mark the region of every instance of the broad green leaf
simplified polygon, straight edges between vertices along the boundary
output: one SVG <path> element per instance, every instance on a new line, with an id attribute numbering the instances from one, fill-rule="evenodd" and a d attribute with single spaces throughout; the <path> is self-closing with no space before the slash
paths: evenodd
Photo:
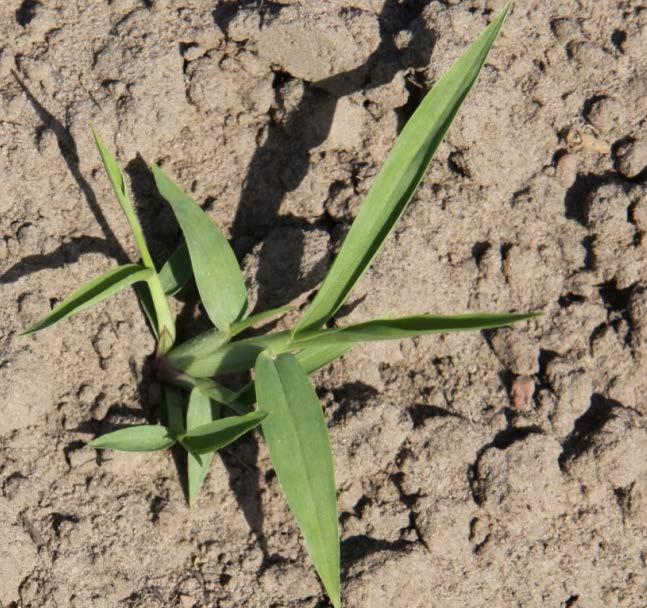
<path id="1" fill-rule="evenodd" d="M 305 542 L 316 569 L 335 608 L 341 607 L 340 590 L 340 549 L 333 464 L 328 432 L 321 405 L 307 375 L 293 355 L 283 354 L 274 359 L 265 351 L 259 355 L 256 365 L 256 391 L 260 410 L 269 415 L 261 424 L 272 462 L 290 508 L 303 534 Z"/>
<path id="2" fill-rule="evenodd" d="M 201 455 L 221 449 L 260 424 L 268 413 L 255 411 L 243 416 L 235 416 L 222 418 L 195 428 L 178 438 L 187 450 L 195 454 Z"/>
<path id="3" fill-rule="evenodd" d="M 541 315 L 534 313 L 477 313 L 460 315 L 419 315 L 406 317 L 377 319 L 345 327 L 301 333 L 293 346 L 321 346 L 340 347 L 345 344 L 353 345 L 360 342 L 399 339 L 433 333 L 443 333 L 489 329 L 505 326 L 517 322 L 524 321 L 536 318 Z"/>
<path id="4" fill-rule="evenodd" d="M 115 159 L 102 142 L 97 132 L 92 127 L 92 132 L 106 171 L 119 203 L 126 217 L 136 242 L 144 266 L 154 271 L 148 280 L 148 284 L 155 313 L 156 323 L 155 337 L 160 337 L 165 329 L 168 335 L 167 342 L 173 343 L 175 336 L 175 326 L 174 319 L 151 257 L 142 228 L 128 194 L 123 174 Z M 146 312 L 149 319 L 153 316 Z"/>
<path id="5" fill-rule="evenodd" d="M 295 334 L 318 329 L 336 312 L 346 299 L 350 291 L 370 265 L 405 209 L 424 174 L 435 152 L 468 93 L 474 84 L 510 8 L 510 3 L 441 78 L 423 100 L 402 131 L 384 165 L 374 182 L 330 270 L 312 303 L 305 312 L 295 330 Z"/>
<path id="6" fill-rule="evenodd" d="M 171 386 L 165 386 L 164 391 L 167 423 L 172 435 L 176 436 L 184 433 L 186 429 L 184 420 L 185 406 L 186 400 L 182 392 Z"/>
<path id="7" fill-rule="evenodd" d="M 126 451 L 143 452 L 161 450 L 171 447 L 175 441 L 167 427 L 159 425 L 139 425 L 126 428 L 109 433 L 97 438 L 89 443 L 88 446 L 96 449 L 112 449 Z"/>
<path id="8" fill-rule="evenodd" d="M 185 237 L 197 286 L 201 300 L 210 319 L 219 330 L 227 331 L 231 324 L 244 318 L 247 302 L 245 283 L 234 253 L 229 244 L 218 228 L 197 204 L 189 197 L 157 166 L 153 164 L 152 169 L 159 192 L 171 205 Z"/>
<path id="9" fill-rule="evenodd" d="M 123 289 L 139 281 L 147 281 L 152 275 L 154 271 L 135 264 L 129 264 L 109 269 L 106 273 L 89 282 L 74 292 L 42 319 L 25 330 L 21 335 L 26 335 L 34 333 L 50 326 L 64 319 L 79 313 L 117 293 Z"/>
<path id="10" fill-rule="evenodd" d="M 187 433 L 218 418 L 217 412 L 212 410 L 212 404 L 210 399 L 197 387 L 191 391 L 188 405 L 186 421 L 186 425 Z M 203 485 L 213 459 L 215 452 L 211 451 L 198 456 L 188 451 L 187 459 L 188 475 L 188 489 L 189 505 L 193 505 Z"/>
<path id="11" fill-rule="evenodd" d="M 172 367 L 196 378 L 204 378 L 252 369 L 261 350 L 269 349 L 275 352 L 281 352 L 291 340 L 288 332 L 278 332 L 276 333 L 225 343 L 214 349 L 210 349 L 210 344 L 215 345 L 222 336 L 213 333 L 210 339 L 205 336 L 205 342 L 200 342 L 192 348 L 185 349 L 183 345 L 169 352 L 167 356 Z"/>
<path id="12" fill-rule="evenodd" d="M 182 242 L 169 257 L 162 267 L 159 273 L 160 281 L 163 289 L 166 295 L 173 295 L 180 291 L 193 275 L 188 248 L 185 242 Z"/>

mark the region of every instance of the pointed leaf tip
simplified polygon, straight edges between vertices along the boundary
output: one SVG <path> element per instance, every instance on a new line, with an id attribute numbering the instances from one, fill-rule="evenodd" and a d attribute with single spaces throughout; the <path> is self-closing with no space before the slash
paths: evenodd
<path id="1" fill-rule="evenodd" d="M 475 84 L 489 52 L 499 33 L 504 19 L 511 7 L 510 2 L 432 88 L 420 104 L 403 129 L 361 206 L 357 216 L 315 298 L 303 314 L 295 330 L 295 334 L 319 329 L 341 306 L 353 288 L 369 267 L 405 210 L 437 149 L 471 89 Z"/>

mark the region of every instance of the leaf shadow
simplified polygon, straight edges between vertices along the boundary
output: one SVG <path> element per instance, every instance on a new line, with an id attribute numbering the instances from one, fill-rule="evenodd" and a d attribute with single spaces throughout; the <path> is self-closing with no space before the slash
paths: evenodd
<path id="1" fill-rule="evenodd" d="M 69 128 L 54 116 L 36 97 L 18 73 L 12 70 L 12 74 L 38 117 L 42 124 L 38 131 L 39 137 L 50 130 L 55 136 L 60 153 L 68 169 L 81 191 L 90 210 L 104 235 L 103 239 L 92 237 L 74 238 L 58 247 L 50 253 L 26 256 L 0 275 L 0 284 L 12 283 L 27 275 L 41 270 L 60 267 L 64 264 L 78 260 L 81 255 L 88 253 L 101 253 L 121 263 L 127 262 L 127 255 L 110 226 L 98 203 L 95 193 L 89 183 L 80 171 L 78 148 Z"/>

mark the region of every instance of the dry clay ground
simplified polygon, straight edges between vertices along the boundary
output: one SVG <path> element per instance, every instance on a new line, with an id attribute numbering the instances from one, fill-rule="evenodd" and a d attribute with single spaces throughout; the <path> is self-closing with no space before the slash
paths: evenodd
<path id="1" fill-rule="evenodd" d="M 154 193 L 145 162 L 160 161 L 231 236 L 259 309 L 286 302 L 316 287 L 404 120 L 427 89 L 486 24 L 501 3 L 488 0 L 434 1 L 351 0 L 215 3 L 209 0 L 4 0 L 0 5 L 0 284 L 0 599 L 5 607 L 321 607 L 328 606 L 281 495 L 264 445 L 250 436 L 217 458 L 196 510 L 188 511 L 171 454 L 95 454 L 84 443 L 116 425 L 140 423 L 150 412 L 150 390 L 140 371 L 153 346 L 132 291 L 31 339 L 17 333 L 82 282 L 137 253 L 92 144 L 88 124 L 93 122 L 134 179 L 133 193 L 158 260 L 176 244 L 179 232 L 168 208 Z M 337 322 L 346 323 L 376 315 L 427 312 L 542 310 L 544 318 L 512 329 L 387 343 L 358 348 L 317 376 L 334 446 L 341 521 L 345 603 L 349 607 L 647 607 L 647 183 L 647 9 L 641 0 L 519 0 L 463 112 L 451 129 L 409 210 Z M 191 290 L 177 304 L 185 336 L 205 325 Z"/>

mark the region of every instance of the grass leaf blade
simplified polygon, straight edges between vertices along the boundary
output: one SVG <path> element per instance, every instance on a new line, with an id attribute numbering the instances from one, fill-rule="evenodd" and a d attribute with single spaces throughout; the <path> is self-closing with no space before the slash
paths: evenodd
<path id="1" fill-rule="evenodd" d="M 103 143 L 96 130 L 92 126 L 92 132 L 107 174 L 117 198 L 126 217 L 134 237 L 144 265 L 148 268 L 154 268 L 153 262 L 149 252 L 141 226 L 129 197 L 126 186 L 123 174 L 119 166 L 114 157 Z"/>
<path id="2" fill-rule="evenodd" d="M 272 462 L 290 508 L 302 531 L 310 556 L 332 602 L 336 608 L 340 607 L 340 551 L 337 508 L 332 456 L 327 428 L 320 403 L 307 375 L 294 356 L 287 354 L 279 355 L 275 360 L 265 351 L 259 355 L 256 367 L 256 389 L 260 411 L 268 414 L 262 425 Z"/>
<path id="3" fill-rule="evenodd" d="M 158 166 L 153 165 L 152 170 L 159 192 L 171 205 L 185 237 L 199 294 L 208 316 L 218 329 L 226 331 L 231 324 L 243 318 L 247 307 L 247 297 L 245 283 L 235 255 L 228 242 L 218 228 L 198 205 L 179 188 Z"/>
<path id="4" fill-rule="evenodd" d="M 175 338 L 175 323 L 166 296 L 163 290 L 147 245 L 141 225 L 129 197 L 123 174 L 115 159 L 103 143 L 93 127 L 92 132 L 106 171 L 119 203 L 126 217 L 134 237 L 144 266 L 154 271 L 148 281 L 157 324 L 154 332 L 157 338 L 163 335 L 165 331 L 168 336 L 168 342 L 172 343 Z"/>
<path id="5" fill-rule="evenodd" d="M 474 84 L 492 45 L 496 39 L 511 5 L 509 3 L 480 36 L 439 80 L 423 100 L 402 131 L 378 176 L 372 186 L 330 270 L 312 303 L 305 312 L 295 330 L 295 334 L 320 328 L 338 309 L 379 252 L 385 240 L 404 211 L 425 172 L 432 157 L 468 93 Z"/>
<path id="6" fill-rule="evenodd" d="M 105 273 L 89 282 L 74 292 L 59 304 L 45 317 L 25 330 L 22 335 L 32 334 L 71 316 L 75 315 L 83 311 L 117 293 L 123 289 L 139 281 L 147 281 L 153 274 L 153 270 L 134 264 L 129 264 L 112 268 Z"/>
<path id="7" fill-rule="evenodd" d="M 90 442 L 87 446 L 97 449 L 113 449 L 117 450 L 138 452 L 155 451 L 169 448 L 176 442 L 172 436 L 167 427 L 159 425 L 139 425 L 125 428 L 103 435 Z"/>
<path id="8" fill-rule="evenodd" d="M 180 441 L 188 451 L 200 455 L 219 450 L 237 439 L 260 424 L 268 413 L 255 411 L 243 416 L 235 416 L 223 418 L 194 428 L 181 437 Z"/>
<path id="9" fill-rule="evenodd" d="M 302 333 L 294 344 L 298 346 L 340 348 L 345 344 L 352 346 L 360 342 L 401 339 L 421 335 L 436 333 L 444 333 L 490 329 L 506 326 L 514 323 L 533 319 L 542 315 L 536 313 L 475 313 L 459 315 L 418 315 L 405 317 L 376 319 L 346 327 Z"/>

